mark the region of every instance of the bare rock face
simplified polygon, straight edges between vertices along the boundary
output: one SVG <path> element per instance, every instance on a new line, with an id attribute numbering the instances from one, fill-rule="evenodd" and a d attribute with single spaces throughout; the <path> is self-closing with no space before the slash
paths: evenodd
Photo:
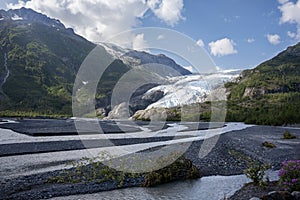
<path id="1" fill-rule="evenodd" d="M 250 97 L 248 98 L 252 99 L 259 96 L 266 94 L 282 93 L 295 92 L 300 92 L 300 84 L 295 84 L 290 88 L 287 86 L 278 87 L 273 89 L 258 88 L 252 87 L 247 87 L 244 92 L 243 97 Z"/>
<path id="2" fill-rule="evenodd" d="M 164 96 L 164 92 L 162 91 L 153 91 L 155 92 L 147 93 L 135 96 L 130 100 L 130 109 L 134 114 L 136 111 L 145 109 L 151 104 L 156 102 Z"/>
<path id="3" fill-rule="evenodd" d="M 174 120 L 176 120 L 180 119 L 180 113 L 175 109 L 156 108 L 152 108 L 150 109 L 137 111 L 133 116 L 132 118 L 136 120 L 157 121 Z"/>
<path id="4" fill-rule="evenodd" d="M 114 107 L 110 113 L 109 111 L 108 117 L 105 119 L 127 119 L 133 114 L 130 110 L 128 105 L 129 104 L 124 102 Z"/>
<path id="5" fill-rule="evenodd" d="M 251 98 L 251 99 L 261 95 L 266 94 L 266 90 L 258 88 L 254 88 L 250 87 L 252 88 L 246 88 L 244 92 L 243 97 L 247 97 Z"/>

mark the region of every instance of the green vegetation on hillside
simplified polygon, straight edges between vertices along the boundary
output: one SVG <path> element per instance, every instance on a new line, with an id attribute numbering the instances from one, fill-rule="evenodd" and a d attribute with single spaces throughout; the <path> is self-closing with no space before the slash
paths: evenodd
<path id="1" fill-rule="evenodd" d="M 237 82 L 231 82 L 224 85 L 230 92 L 227 108 L 228 108 L 226 120 L 229 121 L 239 121 L 254 124 L 258 124 L 277 125 L 299 123 L 300 121 L 300 43 L 289 48 L 272 59 L 263 63 L 254 69 L 250 70 L 245 70 Z"/>
<path id="2" fill-rule="evenodd" d="M 49 27 L 45 25 L 36 23 L 28 24 L 20 24 L 13 21 L 3 21 L 0 25 L 0 42 L 1 48 L 0 57 L 3 63 L 4 54 L 7 54 L 8 67 L 10 71 L 10 75 L 3 87 L 3 93 L 0 98 L 0 107 L 2 115 L 36 115 L 34 113 L 38 113 L 42 115 L 71 115 L 71 96 L 73 87 L 73 83 L 77 71 L 85 57 L 95 46 L 95 45 L 80 37 L 70 32 L 66 29 L 60 30 L 54 27 Z"/>
<path id="3" fill-rule="evenodd" d="M 226 121 L 236 121 L 243 122 L 251 124 L 279 125 L 288 124 L 299 123 L 300 121 L 299 109 L 300 109 L 300 92 L 293 92 L 291 93 L 283 93 L 269 94 L 258 97 L 254 99 L 245 98 L 240 100 L 229 100 L 227 103 L 227 112 Z"/>

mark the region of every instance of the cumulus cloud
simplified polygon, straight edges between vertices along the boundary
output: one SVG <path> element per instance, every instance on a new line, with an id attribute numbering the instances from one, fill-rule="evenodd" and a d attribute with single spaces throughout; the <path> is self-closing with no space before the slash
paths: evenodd
<path id="1" fill-rule="evenodd" d="M 252 43 L 256 41 L 255 40 L 254 38 L 248 38 L 247 41 L 248 43 Z"/>
<path id="2" fill-rule="evenodd" d="M 133 49 L 138 50 L 144 50 L 149 47 L 148 46 L 147 42 L 144 38 L 144 34 L 137 34 L 133 40 L 133 44 L 132 45 Z"/>
<path id="3" fill-rule="evenodd" d="M 156 16 L 160 19 L 166 22 L 168 25 L 173 26 L 180 20 L 184 18 L 181 13 L 184 6 L 183 0 L 148 0 L 147 3 L 147 4 Z"/>
<path id="4" fill-rule="evenodd" d="M 159 35 L 157 38 L 157 40 L 161 40 L 165 39 L 165 36 L 163 35 Z"/>
<path id="5" fill-rule="evenodd" d="M 280 2 L 281 4 L 279 7 L 280 12 L 281 10 L 282 15 L 280 19 L 280 24 L 286 23 L 295 24 L 296 24 L 297 28 L 297 33 L 296 38 L 299 39 L 300 39 L 300 0 L 299 0 L 295 3 L 288 0 L 279 0 L 279 4 Z"/>
<path id="6" fill-rule="evenodd" d="M 283 4 L 289 1 L 287 0 L 279 0 L 277 1 L 281 4 Z"/>
<path id="7" fill-rule="evenodd" d="M 269 34 L 268 33 L 267 38 L 270 44 L 271 43 L 273 45 L 278 45 L 280 42 L 280 36 L 277 34 Z"/>
<path id="8" fill-rule="evenodd" d="M 287 35 L 291 38 L 295 38 L 297 36 L 296 33 L 289 31 L 288 30 Z"/>
<path id="9" fill-rule="evenodd" d="M 192 66 L 184 66 L 182 67 L 188 70 L 192 73 L 197 73 L 197 70 Z"/>
<path id="10" fill-rule="evenodd" d="M 223 56 L 232 54 L 236 54 L 237 52 L 237 50 L 233 47 L 236 45 L 233 40 L 226 38 L 225 38 L 212 42 L 209 43 L 210 50 L 212 55 L 220 57 Z"/>
<path id="11" fill-rule="evenodd" d="M 201 47 L 205 47 L 205 45 L 202 39 L 200 39 L 197 41 L 197 45 L 199 45 Z"/>
<path id="12" fill-rule="evenodd" d="M 75 32 L 93 41 L 103 41 L 120 32 L 139 26 L 142 22 L 141 20 L 145 15 L 148 10 L 152 10 L 156 17 L 157 17 L 169 25 L 173 26 L 183 18 L 181 13 L 183 8 L 183 0 L 118 0 L 109 1 L 107 0 L 63 0 L 65 1 L 57 0 L 32 0 L 26 1 L 20 0 L 15 4 L 11 3 L 6 6 L 9 8 L 16 8 L 25 7 L 34 9 L 51 17 L 60 19 L 67 27 L 74 28 Z"/>

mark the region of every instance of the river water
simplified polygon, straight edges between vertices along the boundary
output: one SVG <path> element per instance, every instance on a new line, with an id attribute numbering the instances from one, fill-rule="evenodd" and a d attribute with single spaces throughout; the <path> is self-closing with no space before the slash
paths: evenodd
<path id="1" fill-rule="evenodd" d="M 230 197 L 246 183 L 251 181 L 244 175 L 237 175 L 235 176 L 216 176 L 204 177 L 200 179 L 196 180 L 189 180 L 185 181 L 166 184 L 151 188 L 129 188 L 98 193 L 92 194 L 80 195 L 64 197 L 52 198 L 52 200 L 93 200 L 97 199 L 106 200 L 138 200 L 142 199 L 149 200 L 219 200 Z M 268 171 L 267 173 L 271 181 L 278 180 L 277 171 Z"/>

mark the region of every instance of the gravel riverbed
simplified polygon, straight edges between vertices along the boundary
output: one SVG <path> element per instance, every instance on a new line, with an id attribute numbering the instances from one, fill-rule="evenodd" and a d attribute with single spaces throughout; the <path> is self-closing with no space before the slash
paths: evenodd
<path id="1" fill-rule="evenodd" d="M 269 163 L 274 170 L 278 169 L 284 160 L 296 159 L 300 159 L 300 128 L 263 126 L 252 126 L 239 130 L 229 131 L 223 134 L 210 137 L 205 140 L 199 140 L 191 142 L 187 145 L 187 149 L 183 155 L 189 159 L 199 168 L 202 176 L 221 175 L 233 175 L 242 174 L 244 169 L 247 167 L 246 162 L 242 157 L 247 156 L 265 163 Z M 87 183 L 65 184 L 60 184 L 46 183 L 49 178 L 56 176 L 62 172 L 61 170 L 56 170 L 22 176 L 12 177 L 5 177 L 0 179 L 1 189 L 0 188 L 1 195 L 0 199 L 34 199 L 49 198 L 57 196 L 65 196 L 69 195 L 91 193 L 127 187 L 139 186 L 145 177 L 126 178 L 123 185 L 119 186 L 116 181 L 108 181 L 100 183 L 91 182 Z M 31 149 L 30 152 L 34 155 L 36 153 L 40 154 L 41 146 L 37 145 L 36 149 L 28 146 L 26 143 L 13 144 L 9 148 L 5 148 L 7 144 L 0 144 L 1 155 L 0 160 L 17 157 L 13 154 L 27 153 L 20 149 Z M 174 137 L 155 137 L 150 139 L 146 138 L 134 140 L 126 138 L 117 141 L 120 145 L 138 143 L 151 143 L 159 140 L 167 142 Z M 289 130 L 292 134 L 296 135 L 299 139 L 289 140 L 285 140 L 281 139 L 282 135 L 285 130 Z M 182 132 L 183 135 L 180 139 L 195 137 L 193 128 L 189 133 L 189 129 Z M 58 143 L 45 143 L 50 152 L 62 146 Z M 183 142 L 183 143 L 166 144 L 169 150 L 178 150 L 178 146 L 188 144 Z M 271 149 L 261 146 L 264 141 L 275 143 L 276 148 Z M 71 146 L 72 140 L 70 144 L 65 146 L 70 146 L 74 149 L 78 148 L 78 141 L 74 142 L 75 146 Z M 162 149 L 166 146 L 161 145 L 152 150 Z M 16 148 L 21 150 L 12 150 Z M 54 165 L 59 163 L 51 163 Z M 131 154 L 125 155 L 130 156 Z"/>

